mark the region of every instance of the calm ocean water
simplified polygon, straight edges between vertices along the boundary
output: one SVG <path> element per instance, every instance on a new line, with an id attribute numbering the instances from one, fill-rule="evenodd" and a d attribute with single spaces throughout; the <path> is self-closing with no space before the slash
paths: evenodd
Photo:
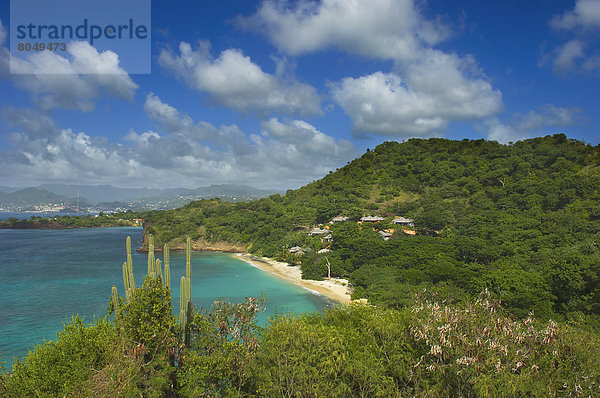
<path id="1" fill-rule="evenodd" d="M 11 364 L 13 355 L 21 357 L 36 344 L 55 338 L 57 332 L 72 315 L 78 314 L 90 321 L 107 313 L 112 284 L 116 285 L 120 295 L 123 297 L 122 264 L 125 259 L 125 238 L 131 235 L 133 248 L 139 246 L 142 236 L 142 228 L 95 228 L 91 229 L 50 230 L 0 230 L 0 331 L 0 351 L 4 356 L 3 360 Z M 218 298 L 228 298 L 233 302 L 240 302 L 246 297 L 264 295 L 267 299 L 267 308 L 258 321 L 263 324 L 270 314 L 292 312 L 316 312 L 332 305 L 331 301 L 277 278 L 227 254 L 213 253 L 192 253 L 192 291 L 193 301 L 196 306 L 207 308 Z M 185 274 L 185 252 L 171 252 L 171 272 L 174 308 L 178 308 L 180 277 Z M 146 255 L 133 252 L 135 283 L 140 286 L 147 271 Z M 157 252 L 157 258 L 162 259 L 162 254 Z"/>

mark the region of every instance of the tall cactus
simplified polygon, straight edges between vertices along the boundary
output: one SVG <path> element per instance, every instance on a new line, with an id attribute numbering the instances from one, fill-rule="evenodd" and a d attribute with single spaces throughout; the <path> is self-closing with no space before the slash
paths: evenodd
<path id="1" fill-rule="evenodd" d="M 185 338 L 185 332 L 187 321 L 186 319 L 188 302 L 186 283 L 186 278 L 182 275 L 180 282 L 180 334 L 184 340 Z"/>
<path id="2" fill-rule="evenodd" d="M 186 283 L 187 295 L 188 301 L 191 301 L 191 240 L 188 236 L 186 243 Z"/>
<path id="3" fill-rule="evenodd" d="M 186 277 L 181 276 L 180 285 L 180 290 L 181 294 L 180 305 L 180 327 L 181 337 L 185 345 L 189 345 L 189 339 L 188 326 L 191 319 L 191 267 L 191 239 L 187 237 L 186 246 Z"/>
<path id="4" fill-rule="evenodd" d="M 191 278 L 191 240 L 188 236 L 186 243 L 186 278 Z"/>
<path id="5" fill-rule="evenodd" d="M 129 275 L 127 262 L 123 262 L 123 273 L 124 289 L 127 303 L 130 303 L 133 292 L 133 291 L 135 289 L 135 285 L 132 289 L 131 282 Z"/>
<path id="6" fill-rule="evenodd" d="M 170 265 L 169 246 L 165 242 L 163 250 L 164 258 L 164 283 L 166 287 L 170 290 L 171 286 L 170 285 Z"/>
<path id="7" fill-rule="evenodd" d="M 188 303 L 191 302 L 191 280 L 190 278 L 186 278 L 186 296 Z"/>
<path id="8" fill-rule="evenodd" d="M 135 282 L 133 272 L 132 250 L 131 249 L 131 238 L 128 236 L 126 240 L 127 263 L 128 271 L 129 282 L 131 288 L 135 289 Z"/>
<path id="9" fill-rule="evenodd" d="M 129 281 L 127 269 L 127 264 L 125 261 L 123 264 L 123 274 L 124 290 L 126 294 L 129 288 Z"/>
<path id="10" fill-rule="evenodd" d="M 148 255 L 148 275 L 153 278 L 157 277 L 155 275 L 155 267 L 154 246 L 154 240 L 152 235 L 148 235 L 149 242 Z"/>
<path id="11" fill-rule="evenodd" d="M 112 286 L 111 296 L 111 300 L 114 308 L 115 313 L 115 317 L 119 312 L 119 302 L 117 289 L 115 285 Z"/>
<path id="12" fill-rule="evenodd" d="M 161 266 L 161 261 L 160 259 L 156 259 L 156 265 L 155 270 L 156 268 L 156 278 L 160 278 L 162 280 L 163 278 Z"/>

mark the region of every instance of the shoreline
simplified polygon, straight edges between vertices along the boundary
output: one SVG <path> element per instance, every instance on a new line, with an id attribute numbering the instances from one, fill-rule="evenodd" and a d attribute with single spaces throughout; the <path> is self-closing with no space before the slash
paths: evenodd
<path id="1" fill-rule="evenodd" d="M 348 292 L 348 281 L 344 279 L 335 279 L 318 281 L 314 280 L 303 280 L 301 277 L 301 271 L 299 266 L 290 266 L 286 263 L 280 262 L 264 257 L 260 258 L 247 253 L 230 254 L 234 257 L 246 262 L 253 266 L 287 281 L 320 295 L 322 295 L 338 303 L 344 304 L 348 304 L 352 302 L 351 296 Z"/>
<path id="2" fill-rule="evenodd" d="M 81 229 L 104 228 L 121 228 L 140 227 L 142 226 L 130 225 L 108 225 L 86 226 L 75 226 L 65 225 L 54 223 L 42 223 L 32 224 L 12 225 L 2 224 L 2 221 L 0 221 L 0 229 L 27 230 L 52 230 L 75 229 Z"/>

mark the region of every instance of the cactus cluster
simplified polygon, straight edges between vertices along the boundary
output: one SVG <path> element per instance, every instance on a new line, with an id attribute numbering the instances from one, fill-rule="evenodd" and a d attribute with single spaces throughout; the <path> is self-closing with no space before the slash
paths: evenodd
<path id="1" fill-rule="evenodd" d="M 188 327 L 190 321 L 192 309 L 191 298 L 191 239 L 187 237 L 186 248 L 186 275 L 181 277 L 180 287 L 181 291 L 180 308 L 180 331 L 182 339 L 187 343 L 189 338 Z M 164 245 L 163 253 L 164 263 L 164 275 L 161 267 L 162 263 L 160 259 L 155 259 L 154 250 L 154 239 L 152 235 L 148 235 L 149 246 L 148 249 L 148 275 L 152 278 L 160 278 L 168 289 L 171 290 L 170 275 L 170 263 L 169 248 L 168 243 Z M 133 266 L 131 250 L 131 240 L 128 236 L 126 242 L 127 261 L 123 263 L 123 277 L 126 300 L 128 304 L 131 302 L 136 287 L 133 272 Z M 112 285 L 111 298 L 116 315 L 119 311 L 119 300 L 116 286 Z"/>

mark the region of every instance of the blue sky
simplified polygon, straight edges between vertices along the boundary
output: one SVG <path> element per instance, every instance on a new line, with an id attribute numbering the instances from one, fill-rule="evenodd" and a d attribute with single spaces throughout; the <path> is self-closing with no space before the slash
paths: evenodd
<path id="1" fill-rule="evenodd" d="M 114 55 L 83 42 L 69 44 L 69 52 L 23 61 L 19 75 L 11 74 L 8 67 L 10 11 L 6 0 L 0 7 L 0 186 L 30 186 L 46 182 L 73 183 L 79 174 L 82 183 L 137 187 L 192 187 L 223 183 L 241 183 L 263 188 L 290 189 L 318 179 L 384 141 L 434 137 L 488 139 L 504 143 L 558 132 L 597 146 L 600 138 L 600 0 L 526 2 L 518 1 L 371 0 L 271 1 L 153 1 L 152 6 L 151 74 L 130 74 Z M 52 68 L 68 68 L 69 74 L 56 75 Z"/>

